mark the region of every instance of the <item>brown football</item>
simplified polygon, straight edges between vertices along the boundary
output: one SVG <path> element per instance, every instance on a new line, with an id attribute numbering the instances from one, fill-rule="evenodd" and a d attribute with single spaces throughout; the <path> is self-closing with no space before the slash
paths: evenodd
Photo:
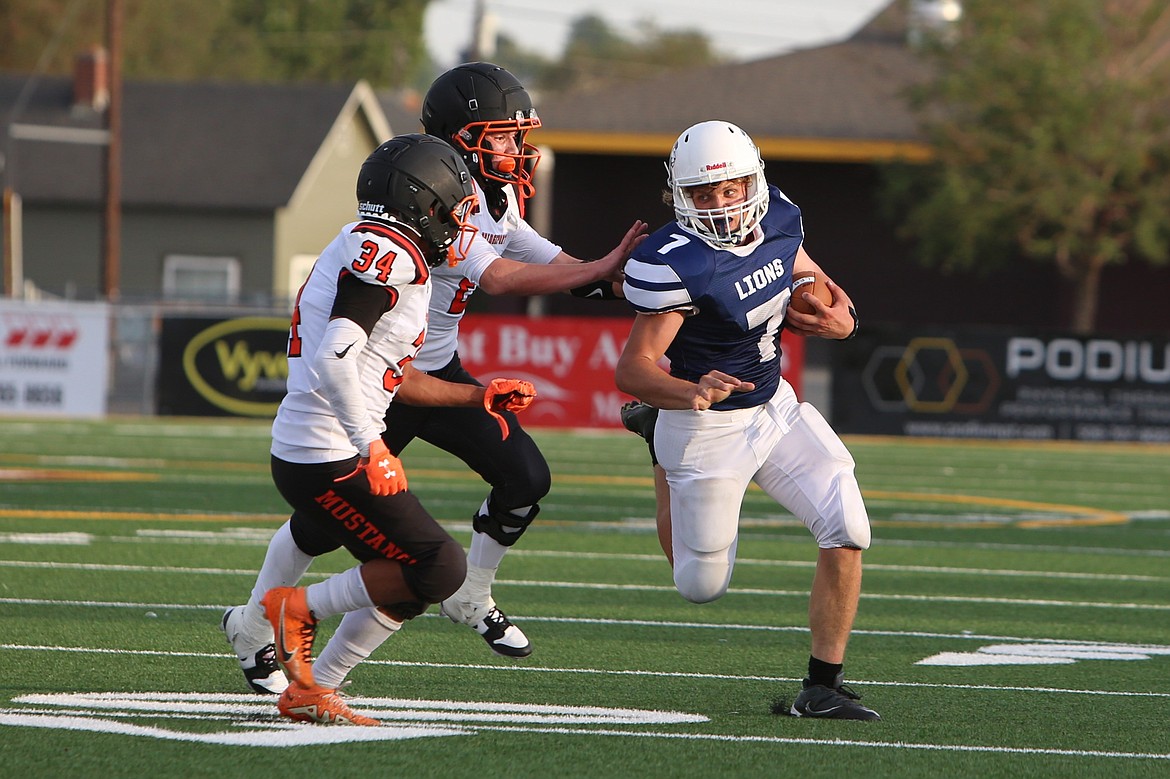
<path id="1" fill-rule="evenodd" d="M 825 283 L 824 278 L 821 274 L 815 271 L 808 271 L 795 274 L 792 287 L 792 294 L 789 307 L 793 310 L 803 314 L 809 314 L 814 313 L 814 307 L 803 298 L 803 293 L 808 292 L 820 299 L 826 305 L 831 305 L 832 295 Z"/>

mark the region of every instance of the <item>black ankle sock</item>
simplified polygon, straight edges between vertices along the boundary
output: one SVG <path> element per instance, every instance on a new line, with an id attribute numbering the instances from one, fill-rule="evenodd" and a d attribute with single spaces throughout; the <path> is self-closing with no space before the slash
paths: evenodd
<path id="1" fill-rule="evenodd" d="M 826 663 L 810 655 L 808 666 L 808 677 L 811 683 L 821 685 L 832 688 L 836 686 L 836 682 L 837 676 L 843 672 L 843 664 Z"/>

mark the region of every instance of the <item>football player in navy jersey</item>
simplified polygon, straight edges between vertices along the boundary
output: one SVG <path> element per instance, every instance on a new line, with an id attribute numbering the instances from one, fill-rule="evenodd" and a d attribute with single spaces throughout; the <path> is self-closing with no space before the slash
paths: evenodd
<path id="1" fill-rule="evenodd" d="M 432 517 L 409 490 L 402 464 L 381 439 L 386 408 L 397 397 L 473 407 L 486 418 L 524 409 L 535 393 L 530 383 L 496 379 L 487 387 L 445 383 L 410 367 L 425 336 L 433 270 L 463 259 L 476 232 L 468 221 L 477 201 L 468 167 L 446 142 L 418 133 L 392 138 L 369 155 L 357 176 L 358 220 L 345 226 L 320 255 L 295 300 L 288 342 L 288 387 L 272 426 L 271 465 L 274 484 L 295 512 L 273 537 L 248 604 L 226 611 L 221 625 L 254 692 L 280 694 L 278 709 L 283 716 L 310 722 L 375 725 L 377 721 L 353 711 L 335 692 L 348 673 L 409 620 L 456 592 L 466 576 L 463 548 Z M 295 586 L 313 558 L 344 546 L 360 562 L 357 566 L 306 587 Z M 319 619 L 344 613 L 340 625 L 315 664 L 311 653 Z"/>
<path id="2" fill-rule="evenodd" d="M 857 321 L 848 295 L 829 280 L 833 303 L 813 302 L 814 314 L 788 312 L 794 271 L 821 270 L 804 250 L 801 212 L 778 188 L 767 185 L 758 148 L 743 130 L 725 121 L 706 121 L 681 133 L 670 154 L 668 181 L 677 220 L 654 232 L 634 253 L 625 267 L 624 295 L 637 312 L 630 336 L 615 369 L 618 388 L 659 410 L 652 434 L 653 453 L 667 478 L 670 522 L 660 525 L 661 540 L 672 562 L 675 587 L 690 602 L 705 603 L 722 597 L 729 586 L 736 555 L 739 515 L 744 493 L 752 481 L 807 525 L 819 547 L 809 606 L 811 649 L 807 678 L 789 713 L 799 716 L 865 720 L 881 719 L 842 681 L 845 652 L 860 596 L 861 554 L 870 544 L 870 525 L 848 450 L 815 408 L 799 401 L 780 373 L 779 331 L 784 322 L 801 334 L 841 339 L 854 335 Z M 658 366 L 664 356 L 670 362 L 669 374 Z"/>

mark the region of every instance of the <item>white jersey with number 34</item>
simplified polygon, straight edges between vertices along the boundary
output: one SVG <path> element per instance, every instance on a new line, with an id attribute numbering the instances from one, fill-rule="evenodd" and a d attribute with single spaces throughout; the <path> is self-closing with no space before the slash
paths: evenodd
<path id="1" fill-rule="evenodd" d="M 354 456 L 357 452 L 321 390 L 320 347 L 336 300 L 339 280 L 347 274 L 384 289 L 390 300 L 390 307 L 378 320 L 358 357 L 360 383 L 347 391 L 359 393 L 372 425 L 381 431 L 386 410 L 400 384 L 405 366 L 414 358 L 424 339 L 430 293 L 430 270 L 413 240 L 392 225 L 364 220 L 346 225 L 319 257 L 297 297 L 289 333 L 287 392 L 273 424 L 272 454 L 289 462 L 330 462 Z"/>

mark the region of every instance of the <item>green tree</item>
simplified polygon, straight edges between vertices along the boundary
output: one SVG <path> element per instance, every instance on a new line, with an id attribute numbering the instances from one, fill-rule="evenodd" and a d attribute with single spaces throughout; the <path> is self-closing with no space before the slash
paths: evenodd
<path id="1" fill-rule="evenodd" d="M 380 87 L 398 87 L 410 82 L 419 69 L 429 64 L 422 32 L 426 0 L 231 0 L 230 27 L 249 31 L 267 66 L 266 70 L 282 80 L 354 81 L 362 77 Z"/>
<path id="2" fill-rule="evenodd" d="M 934 164 L 890 177 L 891 195 L 909 202 L 903 225 L 907 236 L 917 239 L 922 262 L 949 270 L 994 268 L 1021 258 L 1053 264 L 1074 289 L 1071 329 L 1088 333 L 1096 324 L 1099 282 L 1103 268 L 1135 260 L 1165 264 L 1170 243 L 1170 10 L 1164 0 L 980 0 L 966 4 L 957 35 L 926 50 L 935 75 L 911 96 L 936 155 Z"/>
<path id="3" fill-rule="evenodd" d="M 421 32 L 427 0 L 138 0 L 123 0 L 123 74 L 127 79 L 176 80 L 210 79 L 268 81 L 308 80 L 350 82 L 363 78 L 380 87 L 397 87 L 419 80 L 420 73 L 429 80 L 430 63 Z M 0 0 L 0 70 L 30 72 L 39 66 L 50 75 L 69 75 L 77 52 L 105 42 L 107 4 L 98 0 Z"/>
<path id="4" fill-rule="evenodd" d="M 31 71 L 40 63 L 47 73 L 69 73 L 73 56 L 85 45 L 100 43 L 104 26 L 101 15 L 77 0 L 0 0 L 0 71 Z M 87 35 L 82 31 L 87 27 L 91 30 Z M 92 34 L 93 29 L 98 31 L 96 36 Z"/>
<path id="5" fill-rule="evenodd" d="M 123 0 L 123 74 L 130 79 L 161 79 L 230 78 L 249 73 L 256 74 L 258 63 L 254 42 L 244 46 L 246 31 L 231 28 L 229 21 L 230 0 Z M 107 3 L 96 0 L 0 0 L 0 70 L 28 73 L 39 67 L 49 75 L 69 75 L 78 52 L 106 42 Z"/>
<path id="6" fill-rule="evenodd" d="M 559 61 L 550 61 L 528 51 L 513 39 L 501 36 L 496 57 L 497 62 L 512 71 L 523 81 L 543 90 L 552 91 L 596 88 L 605 84 L 656 76 L 665 71 L 715 64 L 722 61 L 702 33 L 689 30 L 671 31 L 659 29 L 651 20 L 640 22 L 629 38 L 614 29 L 599 15 L 587 14 L 573 20 L 565 50 Z"/>

